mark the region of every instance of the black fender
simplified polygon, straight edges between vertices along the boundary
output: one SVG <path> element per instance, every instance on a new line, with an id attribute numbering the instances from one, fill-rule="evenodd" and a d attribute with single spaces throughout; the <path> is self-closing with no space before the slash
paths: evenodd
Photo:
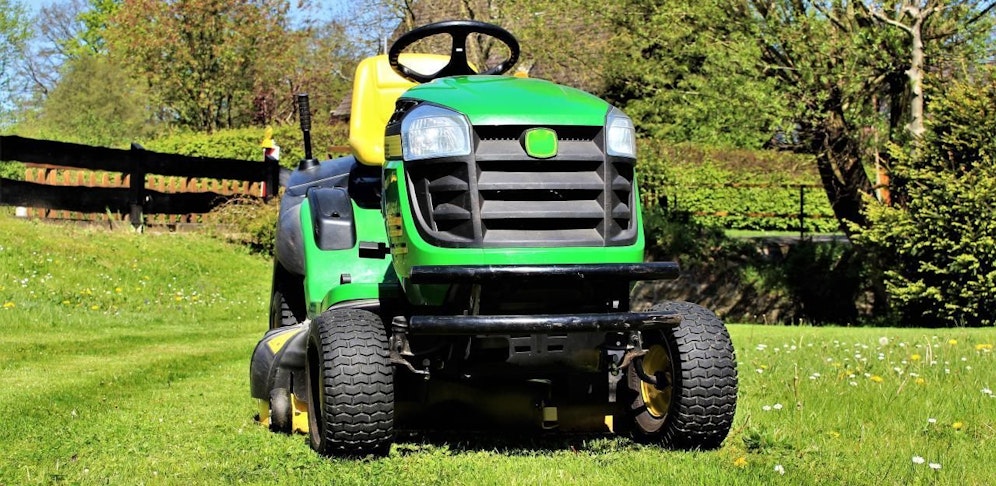
<path id="1" fill-rule="evenodd" d="M 308 323 L 302 323 L 297 325 L 269 330 L 257 344 L 252 355 L 250 370 L 250 384 L 251 396 L 268 406 L 262 408 L 259 420 L 276 431 L 291 433 L 293 411 L 292 394 L 298 402 L 307 401 L 306 360 L 306 351 L 308 335 Z M 268 410 L 268 417 L 262 417 L 263 410 Z"/>

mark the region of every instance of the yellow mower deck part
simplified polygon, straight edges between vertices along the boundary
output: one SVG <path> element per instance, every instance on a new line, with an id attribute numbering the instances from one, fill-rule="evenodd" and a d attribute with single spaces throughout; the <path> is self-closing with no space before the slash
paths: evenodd
<path id="1" fill-rule="evenodd" d="M 292 414 L 292 430 L 294 433 L 309 434 L 308 408 L 308 402 L 298 400 L 295 394 L 291 394 Z"/>
<path id="2" fill-rule="evenodd" d="M 385 128 L 395 108 L 395 102 L 403 93 L 417 84 L 402 77 L 391 68 L 386 55 L 380 55 L 365 59 L 356 67 L 352 96 L 349 144 L 356 159 L 365 164 L 377 166 L 385 163 L 384 138 Z M 433 73 L 445 66 L 450 57 L 445 55 L 406 53 L 400 55 L 400 63 L 422 73 Z"/>
<path id="3" fill-rule="evenodd" d="M 270 411 L 269 400 L 257 399 L 258 415 L 255 417 L 258 423 L 263 426 L 268 428 L 270 424 Z"/>

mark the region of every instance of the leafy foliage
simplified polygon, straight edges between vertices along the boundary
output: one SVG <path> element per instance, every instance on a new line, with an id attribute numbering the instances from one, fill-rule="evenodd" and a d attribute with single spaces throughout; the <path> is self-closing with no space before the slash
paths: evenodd
<path id="1" fill-rule="evenodd" d="M 84 55 L 70 60 L 64 64 L 61 78 L 38 113 L 18 125 L 17 130 L 21 135 L 37 138 L 90 144 L 100 146 L 126 146 L 132 141 L 142 137 L 152 129 L 144 88 L 116 62 L 108 56 Z"/>
<path id="2" fill-rule="evenodd" d="M 11 121 L 8 114 L 11 108 L 10 104 L 13 100 L 11 94 L 13 90 L 12 84 L 15 63 L 22 53 L 30 34 L 28 27 L 26 9 L 16 0 L 0 0 L 0 129 L 5 128 Z"/>
<path id="3" fill-rule="evenodd" d="M 623 106 L 643 134 L 653 139 L 753 148 L 760 148 L 781 128 L 787 115 L 787 105 L 774 79 L 760 76 L 757 68 L 761 63 L 761 51 L 749 19 L 737 19 L 728 2 L 716 0 L 702 2 L 690 0 L 664 2 L 653 0 L 628 0 L 615 9 L 618 30 L 614 44 L 617 54 L 609 67 L 608 93 L 611 100 Z"/>
<path id="4" fill-rule="evenodd" d="M 921 326 L 996 325 L 996 220 L 991 216 L 996 203 L 996 77 L 991 76 L 984 84 L 960 83 L 933 101 L 933 117 L 927 123 L 927 133 L 908 154 L 897 150 L 894 171 L 906 206 L 871 205 L 867 215 L 873 226 L 861 232 L 858 242 L 876 253 L 883 267 L 886 287 L 904 323 Z"/>
<path id="5" fill-rule="evenodd" d="M 872 8 L 901 13 L 909 2 L 888 2 L 883 6 L 854 1 L 743 0 L 735 2 L 707 2 L 630 0 L 615 11 L 621 54 L 610 75 L 610 97 L 629 111 L 642 132 L 674 142 L 691 141 L 756 147 L 768 142 L 813 155 L 836 217 L 864 225 L 861 197 L 873 189 L 865 168 L 887 141 L 904 142 L 904 127 L 909 120 L 910 64 L 915 52 L 925 56 L 925 70 L 952 76 L 959 72 L 952 60 L 973 66 L 987 58 L 976 46 L 992 40 L 988 26 L 994 11 L 986 2 L 939 2 L 937 12 L 920 26 L 925 46 L 913 46 L 913 37 L 872 12 Z"/>
<path id="6" fill-rule="evenodd" d="M 718 149 L 689 144 L 674 144 L 642 142 L 638 166 L 644 208 L 661 207 L 668 210 L 685 212 L 698 222 L 728 229 L 780 231 L 799 229 L 800 185 L 811 186 L 820 182 L 807 157 L 776 151 Z M 804 224 L 807 232 L 834 232 L 838 227 L 824 192 L 821 188 L 806 187 L 803 198 L 805 215 Z"/>
<path id="7" fill-rule="evenodd" d="M 144 148 L 155 151 L 201 157 L 228 158 L 246 160 L 262 160 L 263 155 L 260 145 L 265 130 L 258 128 L 223 129 L 212 133 L 180 131 L 152 139 L 143 143 Z M 281 165 L 293 169 L 304 156 L 302 135 L 297 125 L 281 125 L 274 127 L 273 139 L 281 148 Z M 323 159 L 327 156 L 338 155 L 325 153 L 325 148 L 346 144 L 347 130 L 345 125 L 336 125 L 314 124 L 311 133 L 316 158 Z"/>
<path id="8" fill-rule="evenodd" d="M 251 198 L 235 198 L 216 208 L 211 213 L 218 217 L 220 223 L 229 225 L 237 230 L 237 234 L 227 236 L 226 238 L 246 246 L 255 252 L 272 255 L 274 246 L 279 208 L 279 198 L 273 198 L 267 203 Z"/>
<path id="9" fill-rule="evenodd" d="M 110 52 L 131 60 L 133 69 L 146 81 L 163 121 L 180 126 L 205 131 L 293 120 L 293 93 L 313 91 L 312 103 L 322 112 L 330 112 L 349 86 L 345 78 L 327 75 L 329 71 L 350 65 L 350 61 L 342 59 L 343 33 L 334 24 L 321 29 L 310 27 L 292 29 L 288 0 L 257 0 L 242 2 L 207 0 L 176 2 L 138 0 L 122 4 L 112 16 L 105 34 Z"/>

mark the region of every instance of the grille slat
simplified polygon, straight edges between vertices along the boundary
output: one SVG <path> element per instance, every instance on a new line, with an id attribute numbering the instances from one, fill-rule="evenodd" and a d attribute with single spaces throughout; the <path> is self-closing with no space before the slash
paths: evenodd
<path id="1" fill-rule="evenodd" d="M 595 201 L 485 201 L 482 205 L 481 211 L 482 219 L 486 221 L 494 219 L 593 219 L 597 220 L 603 218 L 605 213 L 601 206 Z"/>
<path id="2" fill-rule="evenodd" d="M 417 222 L 421 234 L 431 244 L 446 247 L 522 246 L 528 247 L 581 246 L 618 246 L 630 244 L 636 239 L 632 160 L 608 157 L 601 151 L 602 137 L 601 127 L 553 127 L 558 135 L 558 155 L 548 159 L 535 159 L 526 155 L 519 140 L 522 132 L 531 127 L 475 127 L 477 142 L 474 154 L 464 159 L 425 160 L 406 164 L 410 199 L 416 212 L 423 216 Z"/>
<path id="3" fill-rule="evenodd" d="M 434 207 L 432 212 L 434 220 L 446 220 L 453 221 L 470 220 L 472 219 L 472 215 L 471 211 L 453 204 L 444 204 Z"/>
<path id="4" fill-rule="evenodd" d="M 478 190 L 482 192 L 489 191 L 512 190 L 584 190 L 599 191 L 604 188 L 604 183 L 596 173 L 588 172 L 482 172 L 478 182 Z"/>
<path id="5" fill-rule="evenodd" d="M 463 192 L 467 191 L 469 188 L 468 182 L 452 175 L 448 175 L 438 179 L 429 181 L 428 187 L 430 191 Z"/>

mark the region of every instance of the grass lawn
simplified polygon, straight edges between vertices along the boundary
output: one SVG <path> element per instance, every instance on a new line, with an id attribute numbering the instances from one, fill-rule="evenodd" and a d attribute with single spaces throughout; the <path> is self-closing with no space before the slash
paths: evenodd
<path id="1" fill-rule="evenodd" d="M 899 329 L 730 326 L 737 350 L 741 380 L 739 406 L 733 430 L 721 450 L 706 452 L 670 452 L 612 437 L 535 436 L 498 438 L 474 434 L 441 436 L 403 435 L 388 458 L 360 461 L 322 459 L 310 451 L 303 437 L 275 435 L 254 424 L 255 406 L 248 393 L 248 358 L 265 328 L 270 272 L 270 261 L 202 236 L 99 231 L 30 223 L 1 216 L 0 225 L 0 405 L 0 485 L 47 483 L 154 484 L 290 483 L 299 484 L 798 484 L 992 484 L 996 459 L 996 329 Z"/>

